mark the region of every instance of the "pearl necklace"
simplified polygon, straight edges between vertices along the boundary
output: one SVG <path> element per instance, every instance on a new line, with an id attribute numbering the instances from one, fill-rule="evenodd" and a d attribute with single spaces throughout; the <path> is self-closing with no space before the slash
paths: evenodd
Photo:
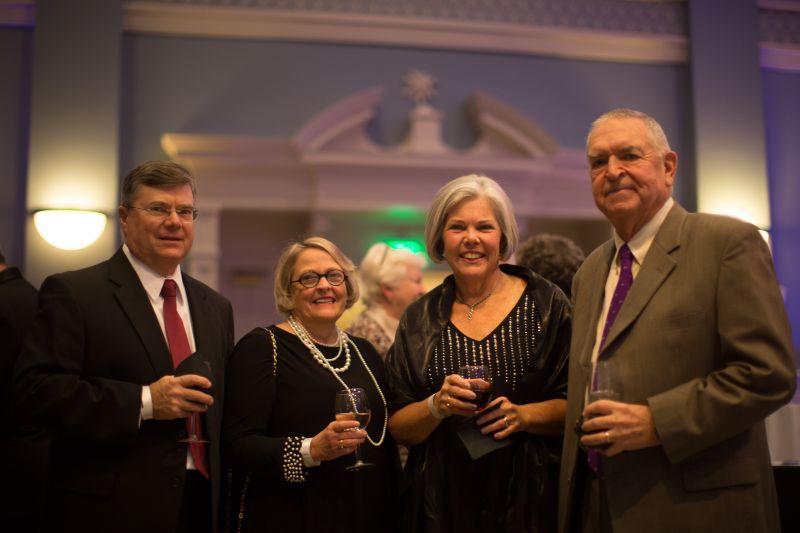
<path id="1" fill-rule="evenodd" d="M 340 348 L 343 344 L 345 353 L 345 365 L 340 368 L 334 368 L 329 362 L 338 358 L 338 354 L 334 359 L 327 359 L 320 351 L 315 344 L 308 332 L 300 322 L 291 315 L 289 315 L 287 321 L 303 344 L 307 347 L 317 362 L 318 363 L 332 372 L 334 377 L 340 382 L 344 389 L 351 389 L 338 374 L 344 372 L 349 368 L 351 361 L 351 356 L 348 343 L 352 345 L 356 353 L 374 384 L 383 404 L 384 414 L 384 421 L 380 439 L 376 442 L 367 434 L 367 439 L 372 445 L 377 447 L 381 446 L 384 441 L 388 424 L 388 407 L 383 393 L 374 375 L 364 359 L 357 346 L 347 334 L 337 328 L 340 341 Z"/>
<path id="2" fill-rule="evenodd" d="M 309 350 L 317 362 L 329 369 L 336 374 L 344 372 L 349 369 L 351 362 L 351 354 L 347 343 L 344 339 L 345 335 L 337 326 L 337 332 L 339 339 L 340 352 L 333 359 L 327 359 L 317 347 L 313 339 L 309 333 L 301 323 L 291 315 L 288 316 L 288 322 L 298 337 Z M 341 354 L 342 347 L 344 348 L 345 356 L 345 362 L 343 366 L 338 368 L 331 367 L 330 363 L 338 359 Z"/>

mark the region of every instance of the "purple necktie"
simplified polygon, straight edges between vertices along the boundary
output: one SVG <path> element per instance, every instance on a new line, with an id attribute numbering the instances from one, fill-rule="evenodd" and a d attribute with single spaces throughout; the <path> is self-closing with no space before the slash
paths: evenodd
<path id="1" fill-rule="evenodd" d="M 608 311 L 601 338 L 600 345 L 598 349 L 598 358 L 610 330 L 621 308 L 633 281 L 632 268 L 633 260 L 633 256 L 627 244 L 624 244 L 619 250 L 620 268 L 620 274 Z M 587 451 L 587 460 L 590 467 L 598 476 L 601 476 L 601 455 L 596 451 L 591 449 Z M 593 377 L 593 386 L 596 378 L 596 373 Z"/>

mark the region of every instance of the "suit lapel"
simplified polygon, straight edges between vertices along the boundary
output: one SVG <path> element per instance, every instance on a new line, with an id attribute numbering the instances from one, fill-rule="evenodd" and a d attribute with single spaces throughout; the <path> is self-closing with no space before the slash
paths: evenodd
<path id="1" fill-rule="evenodd" d="M 109 280 L 118 287 L 114 292 L 115 298 L 127 317 L 132 327 L 137 333 L 145 348 L 146 355 L 156 375 L 161 376 L 173 373 L 172 362 L 168 346 L 147 295 L 133 268 L 120 248 L 109 262 Z"/>
<path id="2" fill-rule="evenodd" d="M 682 226 L 687 214 L 685 210 L 676 203 L 668 214 L 658 231 L 635 280 L 605 341 L 604 349 L 612 344 L 621 333 L 636 320 L 655 293 L 676 266 L 676 260 L 670 255 L 680 246 L 680 234 Z"/>
<path id="3" fill-rule="evenodd" d="M 604 289 L 608 275 L 616 250 L 613 239 L 605 243 L 599 258 L 590 268 L 592 269 L 587 273 L 587 282 L 592 289 L 589 308 L 591 312 L 589 319 L 587 323 L 589 326 L 584 337 L 584 345 L 581 350 L 581 364 L 584 368 L 590 364 L 596 338 L 596 327 L 603 309 L 604 299 Z"/>

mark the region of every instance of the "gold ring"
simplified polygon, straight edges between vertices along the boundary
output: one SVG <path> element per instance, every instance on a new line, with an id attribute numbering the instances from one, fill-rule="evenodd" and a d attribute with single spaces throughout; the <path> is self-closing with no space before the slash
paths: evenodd
<path id="1" fill-rule="evenodd" d="M 606 444 L 610 444 L 611 442 L 609 431 L 605 431 L 604 436 L 605 434 L 605 442 Z"/>
<path id="2" fill-rule="evenodd" d="M 343 440 L 341 439 L 338 440 L 339 448 L 340 449 L 344 449 Z"/>
<path id="3" fill-rule="evenodd" d="M 449 409 L 451 406 L 449 401 L 446 401 L 445 404 L 445 406 Z"/>
<path id="4" fill-rule="evenodd" d="M 504 424 L 507 429 L 510 425 L 510 423 L 506 415 L 505 417 L 504 415 L 503 420 Z"/>

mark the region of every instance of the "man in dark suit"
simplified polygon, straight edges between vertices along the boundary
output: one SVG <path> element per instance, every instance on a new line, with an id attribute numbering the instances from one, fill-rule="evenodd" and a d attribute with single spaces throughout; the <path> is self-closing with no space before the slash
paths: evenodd
<path id="1" fill-rule="evenodd" d="M 37 290 L 23 278 L 18 268 L 7 266 L 4 254 L 0 251 L 0 481 L 0 524 L 0 530 L 19 532 L 33 531 L 36 523 L 36 511 L 40 502 L 45 477 L 47 445 L 46 433 L 41 429 L 28 427 L 14 416 L 10 391 L 13 368 L 18 357 L 23 340 L 33 320 L 36 309 Z"/>
<path id="2" fill-rule="evenodd" d="M 678 161 L 657 121 L 642 113 L 625 109 L 608 112 L 594 122 L 586 144 L 594 202 L 615 228 L 615 236 L 588 257 L 573 280 L 574 309 L 565 440 L 561 469 L 559 531 L 676 532 L 742 531 L 772 533 L 779 530 L 776 502 L 763 419 L 794 395 L 795 373 L 788 322 L 768 248 L 756 227 L 730 217 L 688 213 L 670 198 Z M 593 382 L 591 361 L 612 362 L 619 399 L 587 402 L 587 387 Z"/>
<path id="3" fill-rule="evenodd" d="M 233 346 L 233 313 L 229 302 L 210 288 L 180 271 L 180 264 L 192 246 L 196 213 L 194 181 L 187 170 L 175 163 L 146 162 L 129 173 L 124 180 L 119 214 L 124 244 L 109 260 L 82 270 L 47 277 L 41 288 L 38 314 L 15 370 L 14 392 L 22 416 L 53 431 L 43 531 L 120 532 L 215 531 L 220 486 L 219 437 L 225 361 Z M 198 372 L 175 376 L 176 351 L 208 363 L 208 378 Z M 187 417 L 198 413 L 208 445 L 186 445 Z"/>

